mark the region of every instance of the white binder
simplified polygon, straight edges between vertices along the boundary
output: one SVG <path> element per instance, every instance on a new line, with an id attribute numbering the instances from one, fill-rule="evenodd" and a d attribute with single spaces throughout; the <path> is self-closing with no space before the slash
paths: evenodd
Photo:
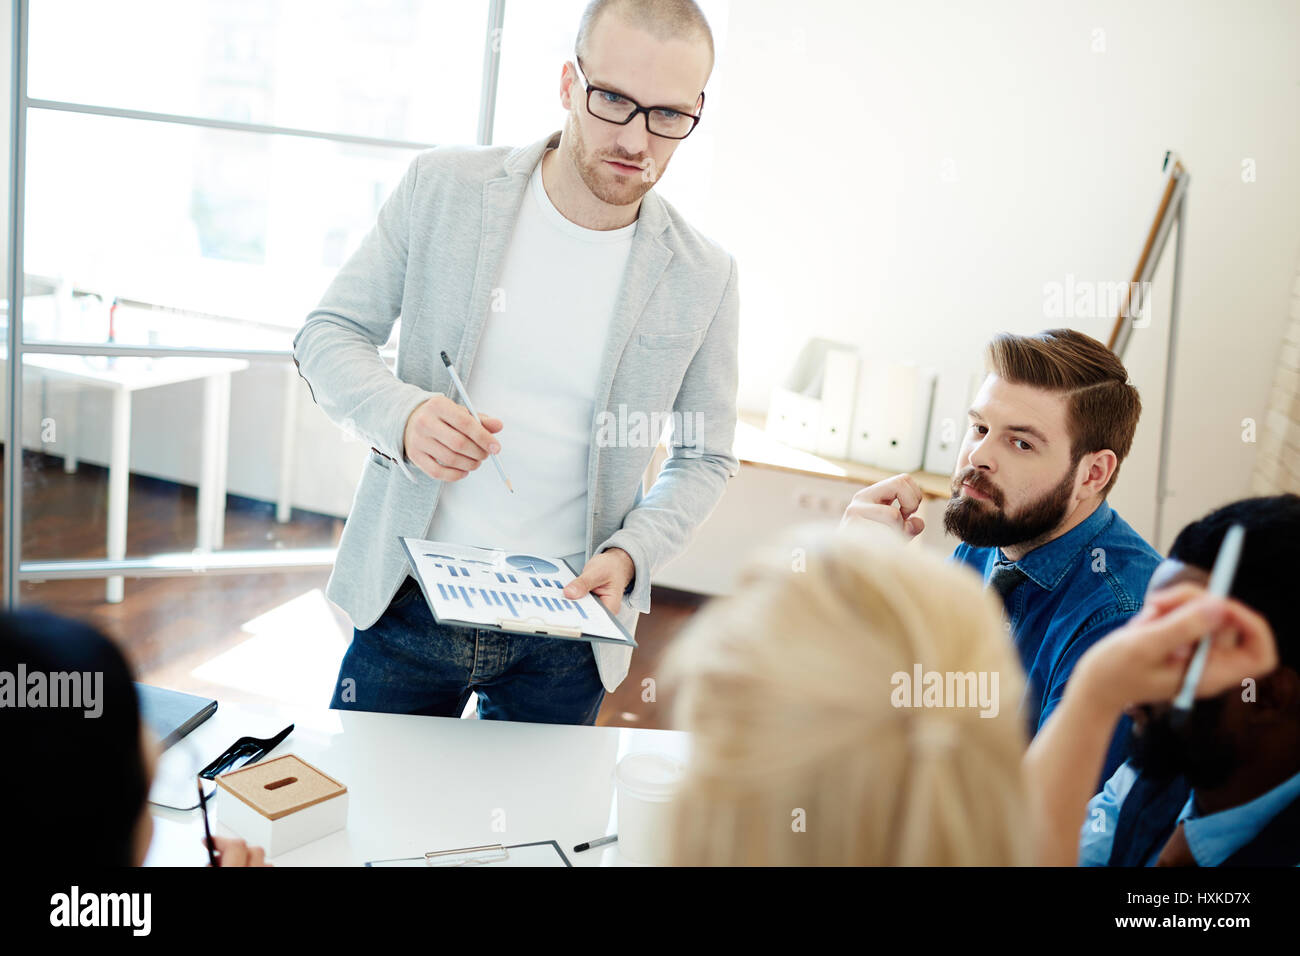
<path id="1" fill-rule="evenodd" d="M 773 437 L 794 448 L 811 452 L 816 446 L 816 438 L 820 428 L 821 404 L 820 398 L 807 396 L 780 388 L 775 388 L 769 406 L 766 429 Z"/>
<path id="2" fill-rule="evenodd" d="M 772 436 L 794 448 L 834 457 L 843 457 L 848 446 L 840 444 L 851 419 L 854 387 L 859 359 L 853 346 L 821 338 L 813 338 L 805 344 L 784 383 L 773 389 L 765 428 Z"/>
<path id="3" fill-rule="evenodd" d="M 861 360 L 858 353 L 840 349 L 832 349 L 825 354 L 824 377 L 821 393 L 821 412 L 815 450 L 816 454 L 841 459 L 847 458 L 858 376 Z"/>
<path id="4" fill-rule="evenodd" d="M 984 372 L 973 372 L 966 368 L 946 367 L 939 372 L 935 393 L 934 408 L 929 429 L 923 466 L 925 471 L 942 474 L 951 474 L 954 470 L 959 451 L 969 425 L 968 411 L 986 376 Z"/>
<path id="5" fill-rule="evenodd" d="M 919 470 L 923 463 L 934 392 L 935 372 L 917 365 L 868 360 L 863 362 L 849 446 L 849 459 L 892 471 L 907 472 Z"/>

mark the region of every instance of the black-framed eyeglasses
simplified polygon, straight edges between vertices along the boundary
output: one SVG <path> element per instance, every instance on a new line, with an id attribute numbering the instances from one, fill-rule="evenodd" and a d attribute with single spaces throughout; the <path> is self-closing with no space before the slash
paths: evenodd
<path id="1" fill-rule="evenodd" d="M 637 114 L 644 114 L 647 131 L 660 137 L 677 140 L 685 139 L 700 121 L 705 93 L 700 94 L 700 114 L 692 114 L 670 106 L 642 106 L 630 98 L 617 92 L 592 86 L 587 79 L 579 58 L 577 62 L 585 86 L 588 112 L 597 118 L 618 125 L 628 125 Z"/>

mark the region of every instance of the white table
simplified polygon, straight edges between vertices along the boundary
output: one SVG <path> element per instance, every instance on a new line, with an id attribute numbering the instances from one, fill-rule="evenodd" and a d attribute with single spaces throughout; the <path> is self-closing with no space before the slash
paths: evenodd
<path id="1" fill-rule="evenodd" d="M 370 860 L 418 856 L 427 851 L 497 843 L 514 844 L 556 840 L 573 865 L 626 865 L 615 844 L 575 854 L 572 846 L 617 831 L 613 767 L 626 752 L 652 751 L 683 759 L 689 755 L 689 735 L 682 732 L 395 715 L 299 708 L 272 713 L 223 704 L 212 717 L 172 749 L 188 747 L 200 767 L 241 736 L 270 737 L 292 721 L 296 730 L 264 760 L 292 752 L 348 786 L 349 819 L 347 828 L 269 860 L 277 866 L 361 865 Z M 174 811 L 152 806 L 155 831 L 146 865 L 206 865 L 200 811 Z M 221 792 L 208 804 L 215 835 L 234 835 L 220 824 Z"/>
<path id="2" fill-rule="evenodd" d="M 83 385 L 104 388 L 111 392 L 111 414 L 108 503 L 107 559 L 122 560 L 126 554 L 131 402 L 133 392 L 198 379 L 204 379 L 201 465 L 198 489 L 197 551 L 206 552 L 223 547 L 228 454 L 231 373 L 248 368 L 247 360 L 212 358 L 95 357 L 55 354 L 25 354 L 24 365 L 38 368 L 48 379 L 73 388 L 74 399 Z M 79 416 L 75 409 L 61 421 L 58 445 L 64 450 L 64 471 L 74 473 L 77 466 L 76 426 Z M 109 576 L 106 587 L 106 602 L 115 603 L 123 601 L 123 577 Z"/>

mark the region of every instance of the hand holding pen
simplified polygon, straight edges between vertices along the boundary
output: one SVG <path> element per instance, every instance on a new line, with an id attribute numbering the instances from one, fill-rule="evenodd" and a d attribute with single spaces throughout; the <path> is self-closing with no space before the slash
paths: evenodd
<path id="1" fill-rule="evenodd" d="M 479 417 L 473 406 L 465 386 L 445 351 L 441 351 L 440 356 L 460 394 L 469 412 L 477 419 Z M 496 469 L 508 491 L 513 494 L 514 490 L 499 461 L 496 456 L 500 449 L 499 443 L 493 442 L 488 449 Z"/>
<path id="2" fill-rule="evenodd" d="M 404 432 L 404 452 L 407 458 L 429 476 L 444 481 L 458 481 L 477 468 L 483 460 L 500 452 L 500 443 L 493 436 L 504 427 L 500 420 L 486 415 L 480 416 L 475 413 L 461 384 L 444 351 L 443 357 L 466 405 L 462 406 L 444 395 L 435 396 L 417 408 L 408 418 Z M 501 470 L 499 462 L 493 457 L 494 463 L 511 493 L 513 489 Z"/>
<path id="3" fill-rule="evenodd" d="M 1228 597 L 1243 547 L 1245 528 L 1238 523 L 1228 528 L 1220 545 L 1208 587 L 1209 594 L 1220 599 Z M 1173 703 L 1175 720 L 1182 723 L 1191 709 L 1198 685 L 1201 681 L 1211 647 L 1212 636 L 1207 628 L 1190 659 L 1183 681 Z"/>
<path id="4" fill-rule="evenodd" d="M 210 866 L 227 868 L 234 867 L 270 867 L 274 865 L 266 862 L 264 848 L 248 845 L 244 840 L 236 838 L 213 837 L 207 810 L 207 797 L 203 788 L 203 780 L 198 779 L 199 804 L 204 830 L 204 845 L 207 851 Z"/>
<path id="5" fill-rule="evenodd" d="M 1228 532 L 1211 576 L 1208 588 L 1187 580 L 1151 593 L 1134 619 L 1090 647 L 1077 664 L 1071 683 L 1078 683 L 1109 714 L 1135 705 L 1172 703 L 1172 720 L 1181 721 L 1190 710 L 1194 698 L 1211 697 L 1240 686 L 1242 679 L 1264 676 L 1278 666 L 1276 641 L 1267 620 L 1248 606 L 1228 596 L 1241 547 L 1241 532 Z"/>

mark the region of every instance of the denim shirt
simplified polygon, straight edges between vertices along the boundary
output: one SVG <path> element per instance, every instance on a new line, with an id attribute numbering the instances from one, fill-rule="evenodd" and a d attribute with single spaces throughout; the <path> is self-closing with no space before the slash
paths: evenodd
<path id="1" fill-rule="evenodd" d="M 1022 707 L 1031 736 L 1037 733 L 1062 698 L 1066 684 L 1079 657 L 1098 640 L 1130 619 L 1142 606 L 1147 584 L 1162 557 L 1104 499 L 1090 516 L 1066 533 L 1028 553 L 1015 564 L 1028 576 L 1006 596 L 1007 621 L 1027 677 Z M 998 547 L 974 548 L 962 542 L 951 557 L 979 571 L 986 583 L 995 561 L 1007 559 Z M 1124 717 L 1116 725 L 1097 790 L 1111 777 L 1126 755 L 1130 718 Z"/>
<path id="2" fill-rule="evenodd" d="M 1246 803 L 1207 815 L 1201 815 L 1196 809 L 1194 792 L 1188 798 L 1174 823 L 1182 823 L 1189 850 L 1200 867 L 1218 866 L 1251 840 L 1281 811 L 1300 796 L 1300 774 L 1296 774 L 1272 789 Z M 1138 771 L 1125 762 L 1090 802 L 1080 836 L 1079 866 L 1106 866 L 1110 858 L 1120 810 L 1128 793 L 1138 777 Z M 1147 866 L 1153 866 L 1163 847 L 1159 847 L 1146 861 Z"/>

